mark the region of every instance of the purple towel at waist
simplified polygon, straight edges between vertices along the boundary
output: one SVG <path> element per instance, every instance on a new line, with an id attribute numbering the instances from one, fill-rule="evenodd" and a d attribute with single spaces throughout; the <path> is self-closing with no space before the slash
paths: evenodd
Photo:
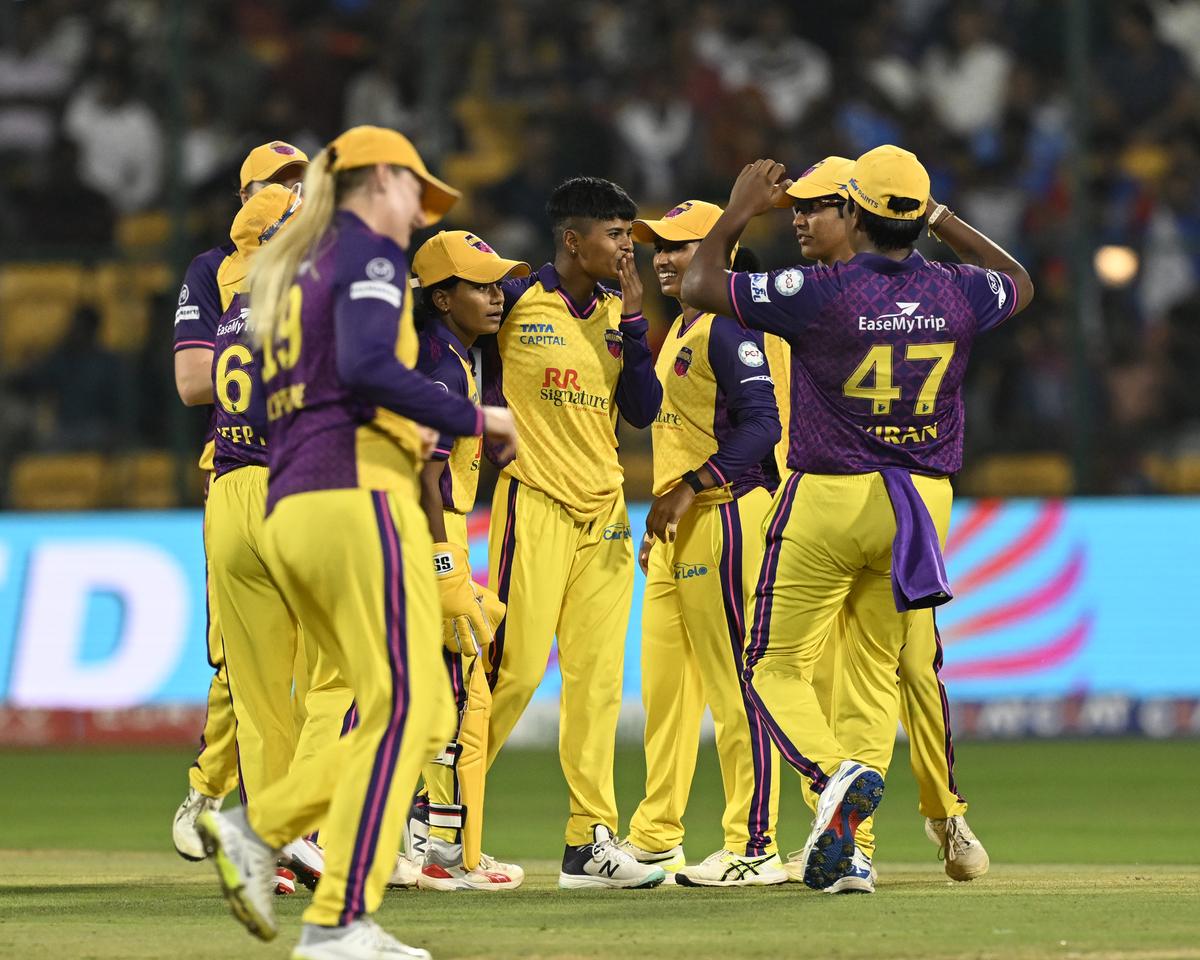
<path id="1" fill-rule="evenodd" d="M 896 534 L 893 541 L 891 571 L 892 586 L 896 607 L 899 612 L 939 606 L 954 598 L 949 585 L 937 532 L 926 506 L 919 494 L 908 471 L 898 468 L 880 470 L 896 519 Z"/>

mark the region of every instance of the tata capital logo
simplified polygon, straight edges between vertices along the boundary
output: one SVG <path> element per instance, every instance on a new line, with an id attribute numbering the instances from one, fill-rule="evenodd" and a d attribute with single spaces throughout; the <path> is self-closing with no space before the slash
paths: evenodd
<path id="1" fill-rule="evenodd" d="M 709 573 L 709 567 L 703 564 L 685 563 L 675 563 L 673 567 L 673 578 L 676 580 L 682 580 L 705 576 Z"/>
<path id="2" fill-rule="evenodd" d="M 617 523 L 606 526 L 602 533 L 603 539 L 607 541 L 620 540 L 628 540 L 632 538 L 630 526 L 626 523 Z"/>
<path id="3" fill-rule="evenodd" d="M 547 322 L 524 322 L 518 324 L 519 343 L 528 346 L 566 346 L 565 338 L 556 334 L 554 324 Z"/>

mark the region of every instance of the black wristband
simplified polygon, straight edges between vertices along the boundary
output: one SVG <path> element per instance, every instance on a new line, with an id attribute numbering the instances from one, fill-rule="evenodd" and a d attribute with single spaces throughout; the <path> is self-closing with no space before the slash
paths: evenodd
<path id="1" fill-rule="evenodd" d="M 702 480 L 696 471 L 690 470 L 683 474 L 681 480 L 687 484 L 696 494 L 700 494 L 704 492 L 706 488 Z"/>

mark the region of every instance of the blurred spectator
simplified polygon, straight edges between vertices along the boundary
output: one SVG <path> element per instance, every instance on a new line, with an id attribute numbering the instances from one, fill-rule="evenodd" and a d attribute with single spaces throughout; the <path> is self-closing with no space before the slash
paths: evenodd
<path id="1" fill-rule="evenodd" d="M 187 124 L 182 145 L 183 173 L 184 183 L 191 188 L 210 181 L 228 162 L 235 145 L 231 132 L 216 111 L 212 92 L 206 86 L 200 85 L 190 91 L 187 100 Z"/>
<path id="2" fill-rule="evenodd" d="M 796 35 L 794 28 L 796 19 L 784 4 L 773 4 L 753 20 L 757 26 L 751 37 L 728 51 L 721 75 L 729 88 L 753 87 L 761 91 L 772 117 L 779 126 L 789 130 L 800 123 L 817 101 L 829 94 L 833 82 L 830 57 L 818 47 Z"/>
<path id="3" fill-rule="evenodd" d="M 1200 0 L 1157 0 L 1152 5 L 1156 26 L 1156 32 L 1164 41 L 1178 49 L 1186 59 L 1193 77 L 1200 77 Z"/>
<path id="4" fill-rule="evenodd" d="M 921 67 L 923 92 L 939 122 L 950 132 L 966 139 L 993 129 L 999 124 L 1004 108 L 1012 57 L 1010 52 L 989 38 L 989 21 L 986 11 L 976 3 L 960 3 L 952 11 L 948 41 L 930 48 Z"/>
<path id="5" fill-rule="evenodd" d="M 678 162 L 691 144 L 694 131 L 693 113 L 690 104 L 680 96 L 674 79 L 666 69 L 648 70 L 641 77 L 640 90 L 617 111 L 614 122 L 625 152 L 631 160 L 635 175 L 626 186 L 636 194 L 655 201 L 665 201 L 679 189 Z"/>
<path id="6" fill-rule="evenodd" d="M 112 206 L 105 196 L 78 178 L 78 152 L 73 141 L 63 139 L 43 159 L 28 162 L 24 181 L 12 191 L 10 202 L 15 221 L 10 229 L 13 240 L 25 247 L 39 249 L 44 246 L 58 246 L 76 250 L 86 247 L 108 249 L 112 244 L 115 219 Z"/>
<path id="7" fill-rule="evenodd" d="M 119 392 L 121 363 L 118 356 L 100 344 L 99 337 L 101 316 L 93 307 L 79 308 L 63 341 L 33 366 L 13 378 L 13 385 L 19 393 L 33 402 L 36 420 L 42 425 L 35 437 L 36 445 L 46 449 L 67 450 L 109 449 L 117 438 L 119 423 Z"/>
<path id="8" fill-rule="evenodd" d="M 1115 17 L 1114 34 L 1100 61 L 1099 77 L 1102 89 L 1095 102 L 1099 117 L 1110 126 L 1120 126 L 1146 136 L 1156 136 L 1185 113 L 1189 92 L 1186 85 L 1187 74 L 1182 56 L 1177 49 L 1164 43 L 1156 36 L 1154 14 L 1145 2 L 1131 2 L 1121 5 Z"/>
<path id="9" fill-rule="evenodd" d="M 78 175 L 83 182 L 104 194 L 119 213 L 131 213 L 146 209 L 158 196 L 162 184 L 163 144 L 160 123 L 147 104 L 135 97 L 131 72 L 127 66 L 115 64 L 105 67 L 99 75 L 85 83 L 67 105 L 64 120 L 64 131 L 78 146 L 80 153 Z"/>
<path id="10" fill-rule="evenodd" d="M 348 128 L 366 123 L 400 130 L 413 139 L 420 138 L 416 86 L 420 73 L 413 69 L 412 49 L 405 50 L 393 42 L 383 45 L 362 70 L 355 74 L 346 86 L 343 125 Z"/>

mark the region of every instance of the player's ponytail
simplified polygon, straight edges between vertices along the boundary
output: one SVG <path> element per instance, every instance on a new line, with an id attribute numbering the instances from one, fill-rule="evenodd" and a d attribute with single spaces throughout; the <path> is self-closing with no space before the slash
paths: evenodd
<path id="1" fill-rule="evenodd" d="M 254 318 L 254 336 L 258 345 L 271 338 L 287 307 L 287 293 L 304 258 L 329 227 L 334 214 L 338 175 L 332 170 L 336 157 L 333 147 L 326 147 L 310 164 L 303 182 L 303 202 L 293 224 L 259 252 L 252 261 L 249 276 L 250 297 Z"/>

